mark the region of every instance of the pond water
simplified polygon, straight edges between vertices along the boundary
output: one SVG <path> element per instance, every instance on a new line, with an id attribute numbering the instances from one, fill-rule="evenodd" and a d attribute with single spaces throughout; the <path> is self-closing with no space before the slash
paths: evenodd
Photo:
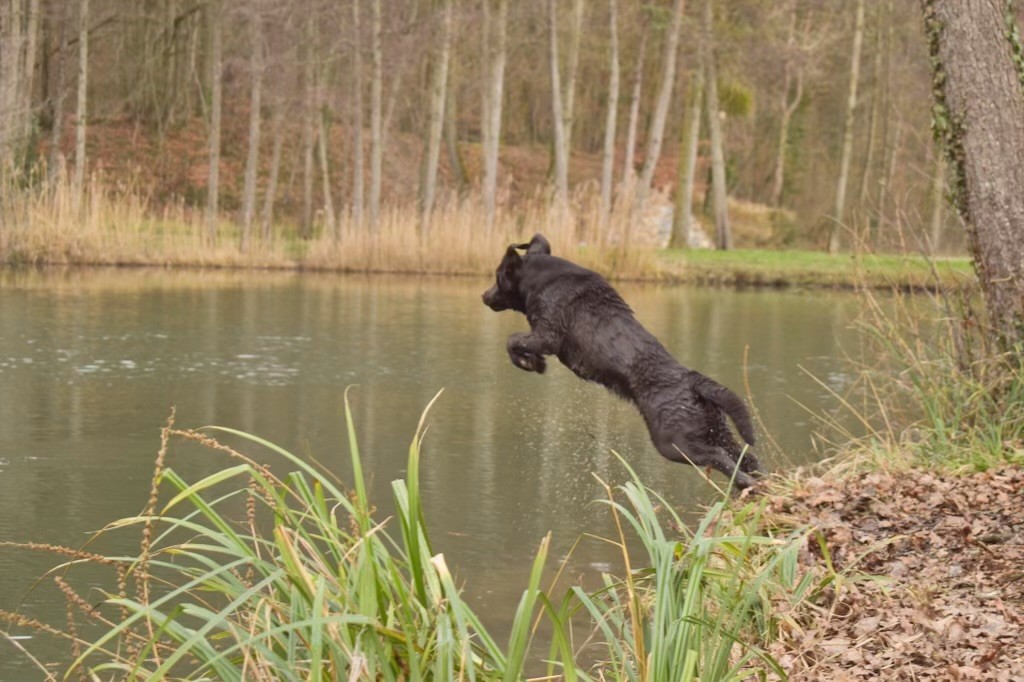
<path id="1" fill-rule="evenodd" d="M 616 549 L 583 533 L 610 537 L 614 531 L 593 474 L 615 484 L 625 477 L 613 451 L 627 459 L 645 482 L 685 512 L 711 500 L 713 492 L 694 469 L 663 460 L 650 445 L 643 422 L 634 409 L 597 385 L 583 383 L 553 359 L 543 377 L 515 369 L 506 358 L 505 337 L 528 326 L 520 314 L 491 312 L 479 301 L 487 280 L 413 277 L 129 270 L 20 271 L 0 271 L 0 541 L 30 541 L 79 546 L 108 521 L 140 512 L 145 502 L 160 429 L 173 404 L 179 426 L 223 425 L 255 433 L 349 476 L 341 397 L 347 385 L 375 503 L 387 510 L 391 480 L 404 474 L 408 445 L 425 404 L 443 387 L 444 393 L 430 414 L 422 474 L 423 499 L 435 549 L 444 552 L 472 600 L 498 632 L 511 619 L 540 539 L 551 530 L 553 559 L 561 560 L 579 540 L 568 561 L 569 574 L 584 580 L 619 567 Z M 830 412 L 837 403 L 808 372 L 830 389 L 842 392 L 852 380 L 843 356 L 857 353 L 856 335 L 849 327 L 859 307 L 853 295 L 830 292 L 707 289 L 625 284 L 618 287 L 642 321 L 682 363 L 700 370 L 744 394 L 744 348 L 749 348 L 747 372 L 752 399 L 779 451 L 761 434 L 760 458 L 769 468 L 785 468 L 815 458 L 813 411 Z M 33 584 L 57 559 L 0 547 L 0 607 L 61 624 L 65 604 L 48 580 L 31 593 Z M 226 463 L 224 459 L 174 448 L 168 464 L 193 481 Z M 39 675 L 5 638 L 0 638 L 0 680 L 35 679 Z M 60 655 L 36 639 L 18 641 L 45 659 Z M 244 450 L 263 459 L 258 447 Z"/>

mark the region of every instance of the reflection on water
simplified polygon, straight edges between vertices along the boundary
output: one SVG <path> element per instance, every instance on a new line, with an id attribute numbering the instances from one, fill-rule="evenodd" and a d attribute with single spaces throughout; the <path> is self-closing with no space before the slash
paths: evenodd
<path id="1" fill-rule="evenodd" d="M 637 412 L 598 386 L 584 383 L 554 361 L 544 376 L 517 371 L 505 355 L 505 336 L 527 325 L 516 313 L 494 314 L 479 302 L 484 280 L 258 273 L 110 271 L 0 272 L 0 541 L 21 540 L 81 545 L 89 533 L 111 520 L 138 512 L 145 501 L 159 427 L 175 404 L 179 426 L 217 424 L 250 431 L 318 460 L 347 477 L 341 394 L 348 385 L 375 501 L 386 512 L 392 479 L 403 474 L 408 444 L 422 409 L 441 387 L 446 391 L 431 415 L 422 472 L 423 499 L 435 544 L 457 568 L 469 594 L 498 629 L 513 612 L 540 538 L 553 531 L 553 556 L 565 556 L 584 531 L 610 537 L 612 530 L 594 475 L 614 484 L 625 476 L 613 452 L 626 458 L 646 483 L 686 511 L 711 498 L 709 488 L 692 469 L 667 462 L 654 453 Z M 819 411 L 833 404 L 827 391 L 797 368 L 803 366 L 833 390 L 842 391 L 849 382 L 841 357 L 857 348 L 849 326 L 857 301 L 849 295 L 621 285 L 620 290 L 642 321 L 679 360 L 744 393 L 744 347 L 750 347 L 747 373 L 754 404 L 784 454 L 760 448 L 768 467 L 783 467 L 815 457 L 811 444 L 812 418 L 800 404 Z M 52 560 L 0 550 L 0 608 L 13 609 Z M 597 540 L 582 539 L 569 560 L 570 574 L 586 578 L 619 566 L 615 549 Z M 59 624 L 65 612 L 62 599 L 44 587 L 27 598 L 25 611 Z M 189 480 L 211 472 L 220 462 L 178 446 L 170 463 Z M 8 644 L 0 641 L 0 681 L 31 674 Z"/>

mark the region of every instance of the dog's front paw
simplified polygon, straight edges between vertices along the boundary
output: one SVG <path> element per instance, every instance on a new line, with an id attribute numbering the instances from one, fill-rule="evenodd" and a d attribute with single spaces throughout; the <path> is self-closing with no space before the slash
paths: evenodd
<path id="1" fill-rule="evenodd" d="M 539 355 L 534 357 L 533 370 L 539 374 L 543 374 L 546 369 L 546 359 L 542 356 Z"/>
<path id="2" fill-rule="evenodd" d="M 546 369 L 546 362 L 543 356 L 537 355 L 530 353 L 519 353 L 514 356 L 514 363 L 521 369 L 528 371 L 536 372 L 540 374 L 544 373 Z"/>

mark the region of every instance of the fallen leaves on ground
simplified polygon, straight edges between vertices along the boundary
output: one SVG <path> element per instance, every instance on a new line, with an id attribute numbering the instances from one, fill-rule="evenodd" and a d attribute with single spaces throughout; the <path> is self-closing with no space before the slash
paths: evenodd
<path id="1" fill-rule="evenodd" d="M 838 571 L 881 577 L 843 581 L 832 603 L 823 608 L 820 617 L 788 630 L 771 651 L 794 680 L 1024 680 L 1024 469 L 1011 467 L 965 476 L 946 475 L 922 470 L 865 473 L 837 480 L 810 479 L 792 493 L 769 500 L 772 512 L 817 527 L 824 537 L 828 558 Z M 827 558 L 812 536 L 802 561 L 820 566 Z"/>

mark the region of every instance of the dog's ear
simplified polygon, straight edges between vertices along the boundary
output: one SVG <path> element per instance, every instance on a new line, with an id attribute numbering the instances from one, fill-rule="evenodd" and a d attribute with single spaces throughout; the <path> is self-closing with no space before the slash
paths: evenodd
<path id="1" fill-rule="evenodd" d="M 507 264 L 515 263 L 517 265 L 521 264 L 522 259 L 516 249 L 523 249 L 528 245 L 509 245 L 507 248 L 501 264 L 503 267 Z"/>
<path id="2" fill-rule="evenodd" d="M 527 246 L 527 255 L 534 254 L 542 254 L 551 255 L 551 248 L 547 239 L 539 233 L 536 233 Z"/>
<path id="3" fill-rule="evenodd" d="M 510 245 L 507 249 L 505 254 L 497 270 L 497 280 L 499 289 L 507 291 L 516 287 L 516 276 L 522 266 L 522 258 L 517 251 L 517 245 Z"/>

